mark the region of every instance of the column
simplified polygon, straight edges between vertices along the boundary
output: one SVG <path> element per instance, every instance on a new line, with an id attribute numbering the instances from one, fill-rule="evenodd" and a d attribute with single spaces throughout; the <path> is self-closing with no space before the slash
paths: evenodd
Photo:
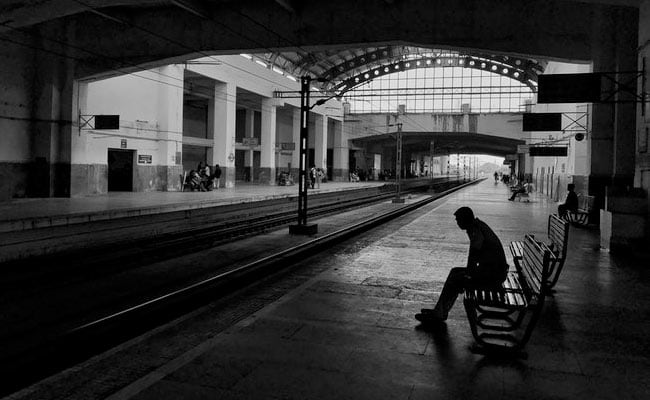
<path id="1" fill-rule="evenodd" d="M 615 115 L 613 104 L 603 104 L 595 103 L 592 108 L 591 123 L 591 134 L 589 138 L 590 150 L 590 159 L 589 178 L 588 182 L 576 182 L 576 191 L 583 189 L 583 193 L 595 195 L 596 199 L 595 210 L 603 205 L 605 186 L 610 184 L 613 168 L 613 152 L 614 122 Z M 611 72 L 615 70 L 616 49 L 615 44 L 615 26 L 613 17 L 603 10 L 598 10 L 599 15 L 595 16 L 595 35 L 598 40 L 593 42 L 593 64 L 594 72 Z M 603 79 L 603 92 L 610 92 L 614 89 L 613 84 Z"/>
<path id="2" fill-rule="evenodd" d="M 30 125 L 31 141 L 31 151 L 34 158 L 33 163 L 29 168 L 23 194 L 38 197 L 85 195 L 89 193 L 87 175 L 83 167 L 72 170 L 73 146 L 83 148 L 85 139 L 79 131 L 79 82 L 74 79 L 76 65 L 73 60 L 55 56 L 44 52 L 37 52 L 34 61 L 33 92 L 37 95 L 32 101 L 34 123 Z M 62 54 L 69 50 L 61 49 Z M 55 35 L 68 33 L 56 32 Z M 85 100 L 85 92 L 81 97 Z M 83 179 L 73 179 L 77 176 Z"/>
<path id="3" fill-rule="evenodd" d="M 244 166 L 245 174 L 248 178 L 247 180 L 250 182 L 254 181 L 254 150 L 252 146 L 250 148 L 245 150 L 245 164 Z M 245 109 L 245 138 L 254 138 L 255 122 L 255 111 L 252 109 Z"/>
<path id="4" fill-rule="evenodd" d="M 183 89 L 184 67 L 180 65 L 169 65 L 159 68 L 160 75 L 156 78 L 160 80 L 158 102 L 158 115 L 157 119 L 159 127 L 158 132 L 159 148 L 158 159 L 153 162 L 158 170 L 156 173 L 163 183 L 162 191 L 177 191 L 182 189 L 181 176 L 183 172 L 182 159 L 183 101 Z M 208 162 L 215 165 L 209 157 Z"/>
<path id="5" fill-rule="evenodd" d="M 345 123 L 342 121 L 335 121 L 335 128 L 333 134 L 333 168 L 332 175 L 333 181 L 349 181 L 349 158 L 348 135 L 345 129 Z M 382 165 L 378 165 L 377 168 L 381 169 Z"/>
<path id="6" fill-rule="evenodd" d="M 274 99 L 264 98 L 261 103 L 262 107 L 261 114 L 261 144 L 260 173 L 258 179 L 259 183 L 266 183 L 271 185 L 275 185 L 276 181 L 275 173 L 276 169 L 275 160 L 276 138 L 276 103 Z"/>
<path id="7" fill-rule="evenodd" d="M 209 102 L 208 119 L 208 131 L 212 133 L 214 144 L 211 154 L 207 156 L 212 159 L 212 167 L 218 163 L 222 171 L 220 187 L 232 188 L 235 184 L 235 134 L 236 112 L 236 85 L 232 83 L 215 83 L 214 96 Z"/>
<path id="8" fill-rule="evenodd" d="M 314 160 L 310 160 L 315 167 L 325 169 L 326 167 L 328 123 L 328 117 L 323 115 L 314 114 L 315 130 L 314 135 L 315 139 L 314 144 Z"/>
<path id="9" fill-rule="evenodd" d="M 291 173 L 295 182 L 297 182 L 299 176 L 300 160 L 300 108 L 293 107 L 292 124 L 292 140 L 294 144 L 294 149 L 292 153 L 291 169 Z"/>
<path id="10" fill-rule="evenodd" d="M 613 184 L 622 188 L 632 186 L 634 178 L 636 140 L 636 104 L 634 103 L 636 91 L 635 83 L 631 85 L 635 93 L 627 91 L 620 91 L 616 94 L 615 117 L 614 131 Z M 616 19 L 616 71 L 637 71 L 637 43 L 638 19 L 635 11 L 627 10 L 617 10 Z M 636 83 L 636 79 L 631 80 L 630 76 L 622 76 L 623 83 L 631 81 Z"/>

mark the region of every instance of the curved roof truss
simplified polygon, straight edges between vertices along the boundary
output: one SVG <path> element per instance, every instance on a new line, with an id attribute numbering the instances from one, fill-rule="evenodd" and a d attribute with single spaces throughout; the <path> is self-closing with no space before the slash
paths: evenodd
<path id="1" fill-rule="evenodd" d="M 384 64 L 371 68 L 364 72 L 357 74 L 342 81 L 337 85 L 328 89 L 338 92 L 346 92 L 375 78 L 385 75 L 412 69 L 438 67 L 460 67 L 486 71 L 504 76 L 518 81 L 528 86 L 534 92 L 536 93 L 538 73 L 535 69 L 523 65 L 524 63 L 517 64 L 501 60 L 469 55 L 444 55 L 435 57 L 423 57 L 411 59 L 405 59 Z M 530 64 L 530 61 L 526 61 L 525 64 Z"/>
<path id="2" fill-rule="evenodd" d="M 547 62 L 515 56 L 486 54 L 477 52 L 447 50 L 399 45 L 392 45 L 380 47 L 352 48 L 340 50 L 326 50 L 318 52 L 283 52 L 259 54 L 254 55 L 261 58 L 271 65 L 275 65 L 295 76 L 309 75 L 326 80 L 319 86 L 322 90 L 335 93 L 342 93 L 382 75 L 417 68 L 442 67 L 462 67 L 483 70 L 509 77 L 526 85 L 536 92 L 538 75 L 544 71 Z"/>

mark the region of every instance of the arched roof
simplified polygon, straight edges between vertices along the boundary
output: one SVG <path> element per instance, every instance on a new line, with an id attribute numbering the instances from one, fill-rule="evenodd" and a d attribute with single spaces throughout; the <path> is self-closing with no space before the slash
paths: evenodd
<path id="1" fill-rule="evenodd" d="M 359 47 L 340 50 L 329 49 L 324 51 L 300 52 L 283 52 L 256 54 L 254 56 L 297 77 L 307 75 L 317 78 L 322 78 L 325 82 L 313 84 L 328 92 L 342 93 L 377 77 L 391 73 L 417 68 L 438 67 L 459 67 L 479 69 L 502 75 L 521 82 L 536 92 L 537 78 L 545 69 L 546 61 L 508 55 L 499 55 L 460 50 L 459 51 L 399 45 L 376 47 Z"/>

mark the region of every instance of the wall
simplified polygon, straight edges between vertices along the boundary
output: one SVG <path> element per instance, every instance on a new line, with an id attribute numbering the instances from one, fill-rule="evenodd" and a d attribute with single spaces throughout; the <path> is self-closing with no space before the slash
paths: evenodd
<path id="1" fill-rule="evenodd" d="M 646 198 L 648 215 L 650 215 L 650 196 L 648 196 L 650 189 L 650 142 L 650 105 L 650 94 L 650 74 L 647 69 L 650 69 L 650 0 L 643 0 L 640 7 L 639 28 L 639 67 L 639 71 L 643 68 L 645 60 L 645 78 L 646 86 L 638 89 L 646 94 L 645 110 L 641 110 L 642 105 L 640 103 L 637 109 L 636 140 L 636 156 L 634 186 L 640 188 L 645 192 Z M 645 226 L 645 241 L 647 245 L 650 236 L 650 224 L 646 215 Z"/>
<path id="2" fill-rule="evenodd" d="M 32 138 L 31 132 L 35 128 L 30 116 L 32 91 L 31 76 L 33 72 L 31 65 L 33 61 L 31 53 L 8 42 L 3 42 L 0 48 L 0 59 L 11 61 L 0 63 L 0 92 L 3 96 L 0 100 L 0 200 L 28 195 L 28 173 L 35 161 L 31 154 Z"/>
<path id="3" fill-rule="evenodd" d="M 586 104 L 538 104 L 532 106 L 532 113 L 562 113 L 562 127 L 567 132 L 555 131 L 524 132 L 527 143 L 567 146 L 567 157 L 527 157 L 526 172 L 531 174 L 537 190 L 548 195 L 554 201 L 563 201 L 566 196 L 566 187 L 568 183 L 576 183 L 576 192 L 588 194 L 586 184 L 589 173 L 589 135 L 585 133 L 585 139 L 577 142 L 575 135 L 582 125 L 589 131 L 591 108 Z M 558 74 L 589 73 L 592 69 L 591 64 L 564 63 L 552 61 L 547 64 L 544 74 Z"/>
<path id="4" fill-rule="evenodd" d="M 151 156 L 151 163 L 135 163 L 133 191 L 168 190 L 178 190 L 180 182 L 181 165 L 175 167 L 176 159 L 170 159 L 168 152 L 174 154 L 181 152 L 182 144 L 178 141 L 183 133 L 177 130 L 180 125 L 170 124 L 169 119 L 176 119 L 178 115 L 171 115 L 166 108 L 169 96 L 173 96 L 173 92 L 182 91 L 182 71 L 176 78 L 169 75 L 174 72 L 168 68 L 145 71 L 88 83 L 86 107 L 84 114 L 92 115 L 103 114 L 120 114 L 120 129 L 116 131 L 82 130 L 81 134 L 87 137 L 87 144 L 81 164 L 92 171 L 88 184 L 90 193 L 106 193 L 108 186 L 108 149 L 113 148 L 118 149 L 123 148 L 126 140 L 126 149 L 136 150 L 136 161 L 139 155 Z M 184 115 L 180 109 L 179 115 Z"/>

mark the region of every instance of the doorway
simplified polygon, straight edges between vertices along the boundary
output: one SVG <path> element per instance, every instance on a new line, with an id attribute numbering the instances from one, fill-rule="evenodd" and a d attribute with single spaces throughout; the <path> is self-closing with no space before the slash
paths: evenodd
<path id="1" fill-rule="evenodd" d="M 112 149 L 108 149 L 108 191 L 133 191 L 133 177 L 135 152 L 134 150 Z"/>

